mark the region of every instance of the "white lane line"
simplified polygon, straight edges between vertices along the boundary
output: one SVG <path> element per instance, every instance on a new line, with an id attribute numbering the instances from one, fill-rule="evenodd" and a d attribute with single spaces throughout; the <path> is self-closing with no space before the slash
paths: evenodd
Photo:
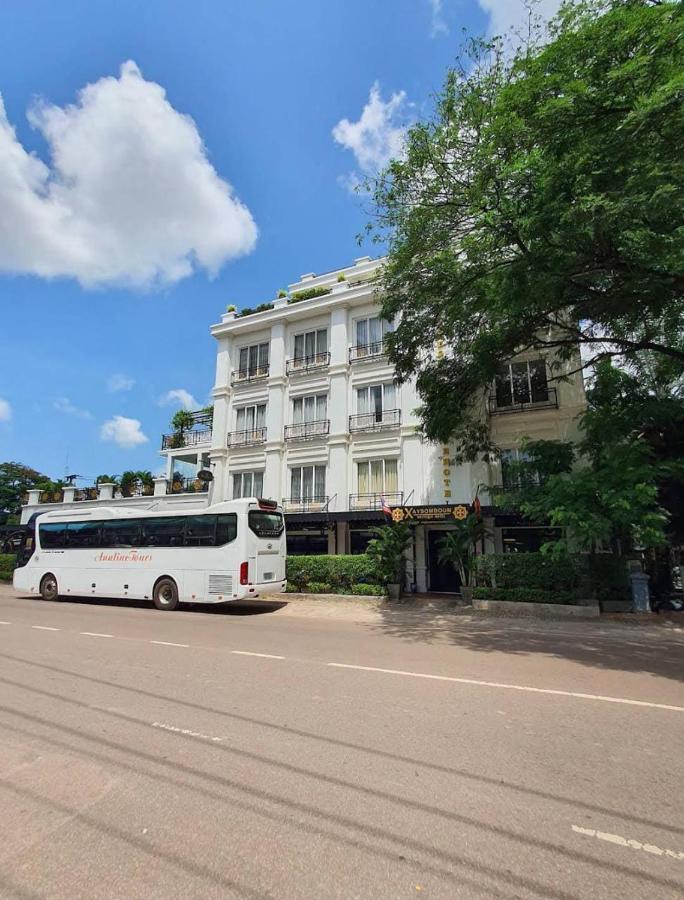
<path id="1" fill-rule="evenodd" d="M 155 721 L 151 723 L 152 727 L 180 734 L 196 737 L 213 742 L 222 742 L 224 738 L 209 735 L 196 731 L 175 726 L 165 723 Z"/>
<path id="2" fill-rule="evenodd" d="M 269 654 L 253 652 L 236 650 L 232 650 L 231 653 L 237 655 L 242 655 L 247 656 L 282 660 L 286 658 L 283 656 L 273 655 Z"/>
<path id="3" fill-rule="evenodd" d="M 463 684 L 559 696 L 652 708 L 678 712 L 684 712 L 684 707 L 630 699 L 554 689 L 548 689 L 508 683 L 502 683 L 471 679 L 414 672 L 374 667 L 354 665 L 330 662 L 326 664 L 330 667 L 375 672 Z"/>
<path id="4" fill-rule="evenodd" d="M 111 634 L 102 633 L 86 632 L 81 632 L 78 634 L 85 636 L 91 636 L 107 638 L 112 638 Z"/>
<path id="5" fill-rule="evenodd" d="M 159 645 L 185 648 L 189 648 L 189 644 L 178 643 L 156 640 L 151 640 L 150 643 Z"/>
<path id="6" fill-rule="evenodd" d="M 62 630 L 60 629 L 55 627 L 35 625 L 32 625 L 31 628 L 38 630 L 43 630 L 56 632 Z"/>
<path id="7" fill-rule="evenodd" d="M 0 621 L 0 625 L 10 625 L 13 623 L 6 621 Z"/>
<path id="8" fill-rule="evenodd" d="M 596 830 L 575 825 L 572 825 L 572 830 L 577 833 L 583 835 L 596 838 L 602 841 L 637 850 L 641 850 L 654 855 L 661 856 L 665 856 L 679 860 L 684 862 L 684 852 L 676 851 L 668 849 L 664 849 L 652 844 L 648 844 L 632 839 L 628 839 L 622 836 L 615 834 Z"/>

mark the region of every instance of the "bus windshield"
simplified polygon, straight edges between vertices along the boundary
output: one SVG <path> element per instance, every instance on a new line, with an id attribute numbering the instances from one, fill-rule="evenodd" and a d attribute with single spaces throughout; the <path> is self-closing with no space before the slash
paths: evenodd
<path id="1" fill-rule="evenodd" d="M 278 512 L 270 512 L 259 510 L 250 510 L 248 514 L 248 523 L 250 530 L 259 537 L 268 538 L 279 537 L 282 533 L 284 529 L 283 518 L 282 514 Z"/>

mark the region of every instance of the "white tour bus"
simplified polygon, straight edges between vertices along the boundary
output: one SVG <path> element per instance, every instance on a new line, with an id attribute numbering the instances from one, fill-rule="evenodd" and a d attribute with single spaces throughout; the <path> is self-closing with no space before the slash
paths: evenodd
<path id="1" fill-rule="evenodd" d="M 112 508 L 47 512 L 36 517 L 30 527 L 14 573 L 13 587 L 51 600 L 73 596 L 87 596 L 152 600 L 159 610 L 173 610 L 180 602 L 215 603 L 234 601 L 285 589 L 286 536 L 282 511 L 275 501 L 250 498 L 219 503 L 191 513 Z"/>

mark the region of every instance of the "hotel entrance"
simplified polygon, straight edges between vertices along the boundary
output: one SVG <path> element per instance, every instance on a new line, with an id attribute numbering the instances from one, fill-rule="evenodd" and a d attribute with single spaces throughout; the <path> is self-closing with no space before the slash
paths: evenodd
<path id="1" fill-rule="evenodd" d="M 461 584 L 458 572 L 451 563 L 439 563 L 439 543 L 448 532 L 444 530 L 428 530 L 427 535 L 427 547 L 429 582 L 429 591 L 434 592 L 455 593 L 459 592 Z"/>

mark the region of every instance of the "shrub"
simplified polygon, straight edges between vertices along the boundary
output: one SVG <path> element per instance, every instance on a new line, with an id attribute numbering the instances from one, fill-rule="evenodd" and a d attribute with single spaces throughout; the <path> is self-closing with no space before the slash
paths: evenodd
<path id="1" fill-rule="evenodd" d="M 474 599 L 515 602 L 542 603 L 561 605 L 576 605 L 577 599 L 573 592 L 544 590 L 539 588 L 506 588 L 478 587 L 473 590 Z"/>
<path id="2" fill-rule="evenodd" d="M 358 583 L 351 586 L 350 593 L 354 595 L 361 595 L 384 596 L 385 592 L 384 587 L 378 584 L 362 583 Z"/>
<path id="3" fill-rule="evenodd" d="M 292 294 L 288 300 L 288 303 L 291 304 L 318 297 L 324 296 L 331 293 L 332 288 L 328 287 L 319 286 L 303 290 Z"/>
<path id="4" fill-rule="evenodd" d="M 0 571 L 8 572 L 12 572 L 15 567 L 16 563 L 16 554 L 0 554 Z"/>
<path id="5" fill-rule="evenodd" d="M 259 304 L 254 308 L 246 307 L 236 314 L 236 318 L 240 318 L 264 311 L 270 310 L 274 308 L 274 303 L 272 302 Z"/>
<path id="6" fill-rule="evenodd" d="M 374 564 L 366 554 L 357 555 L 319 555 L 287 556 L 287 570 L 288 590 L 303 591 L 309 590 L 311 584 L 316 583 L 329 585 L 334 591 L 351 592 L 352 586 L 359 583 L 377 583 L 378 579 Z"/>
<path id="7" fill-rule="evenodd" d="M 332 589 L 330 584 L 322 582 L 311 581 L 307 587 L 307 592 L 314 593 L 331 593 Z"/>
<path id="8" fill-rule="evenodd" d="M 614 601 L 631 600 L 631 590 L 627 563 L 626 558 L 609 554 L 601 554 L 587 557 L 587 579 L 589 584 L 586 596 L 595 596 L 602 601 Z"/>

